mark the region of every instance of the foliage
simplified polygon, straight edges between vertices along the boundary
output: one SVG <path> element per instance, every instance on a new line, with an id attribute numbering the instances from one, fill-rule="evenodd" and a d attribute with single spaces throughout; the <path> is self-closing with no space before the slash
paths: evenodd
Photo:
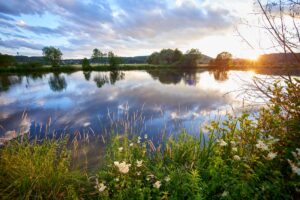
<path id="1" fill-rule="evenodd" d="M 227 67 L 231 66 L 232 62 L 233 62 L 232 58 L 232 54 L 228 52 L 222 52 L 220 53 L 219 53 L 215 59 L 210 61 L 210 65 L 220 67 Z"/>
<path id="2" fill-rule="evenodd" d="M 17 62 L 16 61 L 14 56 L 7 55 L 5 54 L 1 54 L 0 52 L 0 67 L 8 67 L 13 65 Z"/>
<path id="3" fill-rule="evenodd" d="M 70 171 L 70 152 L 67 150 L 66 145 L 67 140 L 45 140 L 41 145 L 38 141 L 30 142 L 26 139 L 24 137 L 22 141 L 15 141 L 11 142 L 0 151 L 1 160 L 0 161 L 0 193 L 1 199 L 79 199 L 79 197 L 84 197 L 84 193 L 87 193 L 88 183 L 85 177 L 81 173 L 74 171 Z"/>
<path id="4" fill-rule="evenodd" d="M 112 52 L 109 52 L 108 54 L 108 58 L 110 67 L 115 67 L 113 68 L 117 67 L 121 64 L 122 60 Z"/>
<path id="5" fill-rule="evenodd" d="M 51 47 L 44 47 L 42 51 L 43 51 L 43 55 L 45 58 L 45 59 L 51 63 L 52 67 L 58 67 L 61 61 L 62 57 L 62 51 L 61 53 L 60 49 L 50 46 Z"/>
<path id="6" fill-rule="evenodd" d="M 187 51 L 185 55 L 183 57 L 180 62 L 180 66 L 185 67 L 197 67 L 198 63 L 201 58 L 201 52 L 197 49 L 192 49 L 188 51 Z"/>
<path id="7" fill-rule="evenodd" d="M 19 64 L 20 63 L 16 64 L 17 69 L 18 68 L 40 68 L 44 65 L 40 62 L 36 61 L 28 61 L 30 62 Z"/>
<path id="8" fill-rule="evenodd" d="M 99 49 L 95 48 L 94 50 L 93 48 L 92 60 L 97 63 L 100 63 L 101 62 L 103 57 L 104 57 L 104 55 Z"/>
<path id="9" fill-rule="evenodd" d="M 85 69 L 90 67 L 90 63 L 88 59 L 86 58 L 85 57 L 82 61 L 82 68 Z"/>
<path id="10" fill-rule="evenodd" d="M 176 50 L 168 49 L 162 49 L 159 53 L 157 52 L 152 53 L 148 58 L 147 62 L 150 64 L 155 64 L 168 65 L 172 64 L 173 65 L 185 67 L 197 67 L 198 62 L 201 58 L 201 54 L 199 50 L 197 49 L 192 49 L 186 52 L 186 54 L 182 54 L 181 50 L 175 49 Z"/>
<path id="11" fill-rule="evenodd" d="M 181 51 L 177 49 L 174 50 L 170 49 L 162 49 L 159 53 L 157 52 L 152 53 L 148 58 L 147 61 L 150 64 L 161 64 L 163 65 L 168 64 L 172 64 L 179 61 L 182 57 L 183 55 Z"/>

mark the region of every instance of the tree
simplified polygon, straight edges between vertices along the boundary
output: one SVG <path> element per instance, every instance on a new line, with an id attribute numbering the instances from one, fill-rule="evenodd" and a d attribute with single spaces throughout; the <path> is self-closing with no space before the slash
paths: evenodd
<path id="1" fill-rule="evenodd" d="M 173 57 L 173 62 L 176 62 L 181 60 L 183 56 L 183 53 L 179 50 L 177 48 L 174 50 Z"/>
<path id="2" fill-rule="evenodd" d="M 147 63 L 150 64 L 159 64 L 159 58 L 160 54 L 157 52 L 155 52 L 151 54 L 147 59 Z"/>
<path id="3" fill-rule="evenodd" d="M 14 56 L 6 55 L 6 54 L 4 55 L 0 53 L 0 67 L 6 67 L 14 65 L 16 62 L 15 58 Z"/>
<path id="4" fill-rule="evenodd" d="M 232 61 L 232 54 L 228 52 L 222 52 L 220 53 L 219 53 L 214 61 L 214 65 L 216 66 L 223 67 L 229 67 L 231 65 Z"/>
<path id="5" fill-rule="evenodd" d="M 82 61 L 82 68 L 85 69 L 90 67 L 90 63 L 88 59 L 86 58 L 85 57 Z"/>
<path id="6" fill-rule="evenodd" d="M 184 56 L 183 54 L 183 56 L 179 64 L 181 65 L 179 66 L 188 67 L 197 67 L 198 63 L 202 56 L 201 57 L 201 52 L 197 49 L 190 49 L 192 50 L 188 50 Z"/>
<path id="7" fill-rule="evenodd" d="M 291 53 L 294 57 L 298 64 L 300 63 L 300 55 L 296 53 L 299 52 L 300 46 L 299 42 L 300 40 L 300 23 L 299 19 L 300 15 L 299 10 L 300 4 L 300 0 L 271 0 L 265 1 L 257 0 L 258 6 L 260 10 L 259 12 L 262 16 L 262 25 L 264 29 L 268 32 L 270 36 L 273 40 L 274 48 L 281 47 L 281 50 L 285 53 Z"/>
<path id="8" fill-rule="evenodd" d="M 51 46 L 49 47 L 44 47 L 42 51 L 43 51 L 43 55 L 45 59 L 51 63 L 52 67 L 58 67 L 61 61 L 63 53 L 62 55 L 62 53 L 59 48 L 56 48 Z"/>
<path id="9" fill-rule="evenodd" d="M 117 56 L 116 56 L 111 50 L 108 54 L 109 65 L 112 67 L 118 67 L 121 62 L 121 59 Z"/>
<path id="10" fill-rule="evenodd" d="M 100 63 L 104 55 L 99 49 L 95 48 L 94 50 L 93 48 L 92 60 L 97 63 Z"/>

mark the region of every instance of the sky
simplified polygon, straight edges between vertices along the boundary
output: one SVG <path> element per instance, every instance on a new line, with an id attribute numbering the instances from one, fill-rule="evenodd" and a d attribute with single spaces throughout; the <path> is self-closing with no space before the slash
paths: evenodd
<path id="1" fill-rule="evenodd" d="M 223 51 L 231 52 L 235 57 L 250 58 L 256 58 L 262 51 L 260 47 L 267 37 L 261 34 L 260 30 L 244 25 L 245 21 L 255 21 L 253 0 L 130 0 L 5 0 L 0 2 L 0 53 L 15 55 L 39 56 L 43 55 L 41 49 L 45 46 L 53 46 L 61 49 L 64 59 L 90 57 L 93 49 L 97 48 L 104 52 L 112 51 L 121 56 L 133 56 L 148 55 L 163 48 L 178 48 L 184 52 L 191 48 L 198 48 L 203 54 L 213 57 Z M 242 38 L 246 38 L 250 45 Z"/>

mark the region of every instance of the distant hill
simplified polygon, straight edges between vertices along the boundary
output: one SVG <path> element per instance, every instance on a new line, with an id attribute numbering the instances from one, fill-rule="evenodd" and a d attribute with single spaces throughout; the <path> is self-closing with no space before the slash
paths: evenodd
<path id="1" fill-rule="evenodd" d="M 208 56 L 204 54 L 203 53 L 201 59 L 200 63 L 205 64 L 210 63 L 208 62 L 214 58 Z"/>
<path id="2" fill-rule="evenodd" d="M 258 61 L 260 64 L 267 65 L 283 65 L 281 64 L 295 65 L 299 66 L 300 64 L 292 53 L 274 53 L 270 54 L 264 54 L 259 57 Z M 300 53 L 297 53 L 296 55 L 299 59 L 300 57 Z"/>

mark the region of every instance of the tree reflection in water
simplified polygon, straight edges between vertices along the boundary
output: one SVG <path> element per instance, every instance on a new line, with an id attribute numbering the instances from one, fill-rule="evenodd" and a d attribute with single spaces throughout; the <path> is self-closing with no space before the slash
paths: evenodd
<path id="1" fill-rule="evenodd" d="M 49 77 L 49 81 L 48 82 L 50 87 L 52 91 L 58 92 L 64 90 L 66 87 L 67 89 L 67 83 L 64 76 L 56 73 L 55 73 Z"/>
<path id="2" fill-rule="evenodd" d="M 123 80 L 125 77 L 125 73 L 120 71 L 114 70 L 115 71 L 110 71 L 109 75 L 99 73 L 94 77 L 94 81 L 96 84 L 98 88 L 100 88 L 104 86 L 105 84 L 109 84 L 113 85 L 118 81 Z"/>

